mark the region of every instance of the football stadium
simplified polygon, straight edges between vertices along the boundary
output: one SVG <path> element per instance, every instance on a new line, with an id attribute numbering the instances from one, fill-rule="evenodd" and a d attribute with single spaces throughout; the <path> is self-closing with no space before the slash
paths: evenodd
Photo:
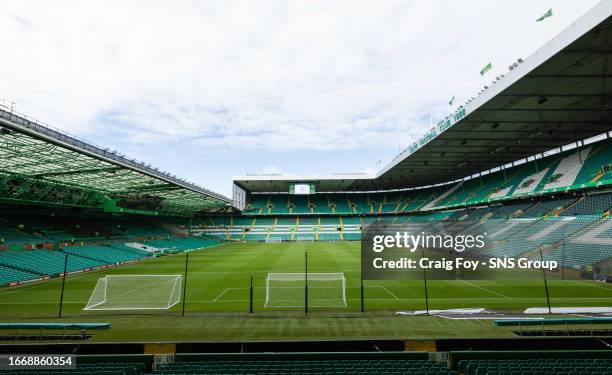
<path id="1" fill-rule="evenodd" d="M 479 93 L 460 104 L 375 172 L 300 175 L 257 173 L 233 178 L 231 196 L 218 193 L 105 147 L 76 137 L 3 104 L 0 110 L 0 374 L 382 374 L 612 374 L 612 60 L 612 1 L 604 0 L 586 12 L 532 54 L 518 59 L 496 76 L 491 75 Z M 420 243 L 431 235 L 441 243 L 431 246 Z M 554 14 L 549 10 L 538 22 Z"/>

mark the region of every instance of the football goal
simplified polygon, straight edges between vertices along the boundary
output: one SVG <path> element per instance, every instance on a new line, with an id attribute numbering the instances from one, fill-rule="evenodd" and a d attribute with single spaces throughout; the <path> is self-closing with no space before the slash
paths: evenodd
<path id="1" fill-rule="evenodd" d="M 182 275 L 108 275 L 99 279 L 84 310 L 166 310 L 179 303 L 181 299 Z"/>
<path id="2" fill-rule="evenodd" d="M 343 273 L 312 273 L 268 273 L 266 280 L 266 292 L 265 307 L 274 308 L 296 308 L 305 306 L 306 290 L 306 284 L 308 287 L 308 305 L 311 307 L 346 307 L 346 280 Z"/>

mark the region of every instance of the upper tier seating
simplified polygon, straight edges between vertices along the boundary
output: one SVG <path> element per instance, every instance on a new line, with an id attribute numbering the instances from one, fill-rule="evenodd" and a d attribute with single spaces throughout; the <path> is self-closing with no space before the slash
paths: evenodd
<path id="1" fill-rule="evenodd" d="M 464 181 L 436 187 L 402 191 L 367 193 L 320 193 L 304 196 L 285 194 L 252 194 L 245 215 L 261 215 L 308 214 L 315 215 L 380 214 L 405 213 L 450 208 L 461 206 L 488 203 L 493 200 L 505 200 L 539 195 L 544 192 L 552 193 L 560 190 L 584 188 L 583 184 L 607 184 L 612 184 L 612 141 L 606 140 L 583 146 L 579 150 L 575 149 L 506 168 L 501 168 L 491 173 L 486 173 Z"/>
<path id="2" fill-rule="evenodd" d="M 583 166 L 583 162 L 588 156 L 590 151 L 590 147 L 586 147 L 578 152 L 572 154 L 562 159 L 553 173 L 549 182 L 544 186 L 544 190 L 568 186 L 573 184 L 578 174 Z"/>

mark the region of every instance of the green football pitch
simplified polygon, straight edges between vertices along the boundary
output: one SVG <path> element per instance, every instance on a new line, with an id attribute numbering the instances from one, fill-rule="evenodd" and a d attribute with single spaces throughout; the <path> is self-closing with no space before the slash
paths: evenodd
<path id="1" fill-rule="evenodd" d="M 190 252 L 186 292 L 185 317 L 181 317 L 182 302 L 166 311 L 83 311 L 99 278 L 109 275 L 158 275 L 183 274 L 185 270 L 185 254 L 177 254 L 107 269 L 73 275 L 66 278 L 62 319 L 57 320 L 62 280 L 58 279 L 0 289 L 0 322 L 111 322 L 111 330 L 95 333 L 94 341 L 163 341 L 186 340 L 194 341 L 308 339 L 353 339 L 473 337 L 512 337 L 511 330 L 494 326 L 491 320 L 472 319 L 458 320 L 429 316 L 397 316 L 395 312 L 407 310 L 425 310 L 424 280 L 364 281 L 364 302 L 365 312 L 361 312 L 360 273 L 360 244 L 356 242 L 305 242 L 273 244 L 253 243 L 234 243 Z M 543 279 L 526 279 L 474 281 L 429 280 L 426 285 L 430 310 L 478 307 L 518 313 L 527 307 L 547 307 Z M 297 299 L 289 306 L 266 304 L 266 278 L 269 273 L 303 273 L 305 268 L 304 253 L 308 252 L 308 273 L 344 273 L 346 280 L 346 306 L 335 299 L 332 307 L 309 300 L 309 314 L 305 317 L 300 287 L 295 289 Z M 601 283 L 579 280 L 560 280 L 550 277 L 548 282 L 551 307 L 612 306 L 612 287 Z M 251 277 L 253 281 L 253 314 L 249 313 L 250 292 L 249 288 Z M 336 283 L 333 298 L 341 294 L 341 283 Z"/>

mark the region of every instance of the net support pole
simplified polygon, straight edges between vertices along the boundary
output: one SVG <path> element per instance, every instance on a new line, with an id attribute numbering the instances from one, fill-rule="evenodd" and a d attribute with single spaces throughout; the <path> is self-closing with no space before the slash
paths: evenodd
<path id="1" fill-rule="evenodd" d="M 423 269 L 424 291 L 425 297 L 426 314 L 429 315 L 429 309 L 428 296 L 427 279 L 426 270 L 424 267 Z M 425 252 L 423 248 L 422 251 L 422 258 L 425 258 Z"/>
<path id="2" fill-rule="evenodd" d="M 544 285 L 546 294 L 546 297 L 548 309 L 549 314 L 552 314 L 550 299 L 548 286 L 547 283 L 546 272 L 544 268 L 542 268 Z M 540 256 L 542 263 L 543 261 L 543 255 L 541 247 L 540 249 Z"/>
<path id="3" fill-rule="evenodd" d="M 251 275 L 250 279 L 249 298 L 249 313 L 253 313 L 253 278 Z"/>
<path id="4" fill-rule="evenodd" d="M 66 252 L 65 259 L 61 288 L 60 301 L 59 305 L 58 318 L 62 318 L 62 313 L 63 301 L 64 297 L 65 283 L 67 271 L 67 267 L 69 254 L 67 253 Z"/>
<path id="5" fill-rule="evenodd" d="M 308 259 L 307 252 L 305 252 L 305 290 L 304 303 L 305 315 L 308 315 Z"/>
<path id="6" fill-rule="evenodd" d="M 562 249 L 561 256 L 562 254 L 561 265 L 561 280 L 565 280 L 565 271 L 564 273 L 565 267 L 565 246 L 562 246 L 561 249 Z M 565 245 L 565 242 L 564 243 Z"/>
<path id="7" fill-rule="evenodd" d="M 365 313 L 364 296 L 364 288 L 363 279 L 363 275 L 361 275 L 360 284 L 360 305 L 362 314 L 364 311 Z"/>
<path id="8" fill-rule="evenodd" d="M 181 315 L 183 318 L 185 314 L 186 296 L 187 275 L 188 271 L 189 253 L 189 252 L 186 252 L 185 264 L 185 268 L 183 282 L 183 298 L 182 311 Z"/>

